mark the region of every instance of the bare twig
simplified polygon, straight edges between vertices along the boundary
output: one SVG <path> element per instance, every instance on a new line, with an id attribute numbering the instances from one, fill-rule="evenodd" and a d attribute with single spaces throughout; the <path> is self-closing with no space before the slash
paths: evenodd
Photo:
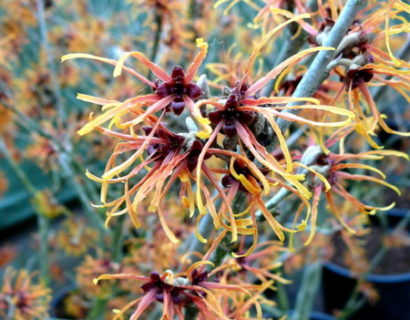
<path id="1" fill-rule="evenodd" d="M 156 28 L 154 36 L 154 41 L 150 57 L 150 60 L 155 62 L 158 54 L 161 37 L 162 32 L 163 28 L 163 19 L 159 10 L 156 10 L 155 15 L 155 19 L 154 19 L 156 26 Z"/>
<path id="2" fill-rule="evenodd" d="M 305 42 L 308 36 L 307 32 L 302 31 L 297 37 L 290 39 L 284 43 L 275 60 L 274 65 L 276 66 L 291 56 L 298 52 Z M 275 82 L 275 78 L 266 85 L 262 92 L 262 96 L 269 96 L 273 90 Z M 309 0 L 306 6 L 307 8 L 307 12 L 312 12 L 317 10 L 317 0 Z"/>
<path id="3" fill-rule="evenodd" d="M 335 51 L 329 50 L 319 52 L 298 85 L 292 97 L 300 98 L 305 97 L 311 97 L 317 90 L 324 80 L 328 77 L 329 73 L 326 66 L 331 62 L 335 55 Z M 352 23 L 355 19 L 357 14 L 364 4 L 364 0 L 348 0 L 335 24 L 324 41 L 323 46 L 337 48 L 341 42 Z M 283 131 L 287 129 L 290 124 L 291 123 L 281 118 L 279 118 L 277 122 L 279 126 Z M 293 107 L 299 103 L 295 102 L 288 105 Z M 283 111 L 291 113 L 293 110 Z"/>
<path id="4" fill-rule="evenodd" d="M 51 80 L 51 88 L 54 96 L 56 100 L 56 105 L 58 113 L 60 123 L 64 125 L 67 114 L 62 100 L 61 94 L 61 90 L 56 68 L 56 64 L 49 46 L 48 33 L 44 10 L 44 0 L 36 0 L 37 17 L 39 25 L 41 41 L 41 45 L 42 49 L 46 55 L 47 62 Z"/>
<path id="5" fill-rule="evenodd" d="M 305 166 L 309 166 L 316 162 L 318 158 L 322 153 L 322 152 L 319 146 L 311 146 L 305 151 L 302 157 L 301 163 L 305 165 Z M 284 199 L 291 194 L 290 190 L 285 188 L 281 188 L 276 194 L 276 195 L 272 198 L 266 203 L 266 207 L 271 211 Z M 309 171 L 303 168 L 297 173 L 301 174 L 305 174 Z"/>
<path id="6" fill-rule="evenodd" d="M 48 253 L 49 249 L 48 244 L 48 238 L 49 222 L 47 218 L 34 206 L 33 207 L 37 217 L 38 230 L 40 239 L 39 263 L 41 274 L 41 278 L 47 286 L 50 284 L 48 258 Z M 34 200 L 37 195 L 37 190 L 27 175 L 19 165 L 15 161 L 8 148 L 6 144 L 3 140 L 0 140 L 0 150 L 14 172 L 20 180 L 23 186 L 29 194 L 30 200 Z"/>

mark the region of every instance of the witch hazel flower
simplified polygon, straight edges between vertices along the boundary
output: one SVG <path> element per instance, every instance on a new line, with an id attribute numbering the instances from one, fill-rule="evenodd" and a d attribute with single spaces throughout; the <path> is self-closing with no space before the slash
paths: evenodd
<path id="1" fill-rule="evenodd" d="M 309 179 L 309 183 L 313 190 L 313 196 L 311 212 L 311 227 L 309 237 L 305 243 L 307 245 L 312 241 L 315 233 L 319 202 L 323 195 L 327 202 L 330 210 L 335 216 L 341 225 L 351 233 L 355 233 L 355 230 L 351 228 L 342 215 L 342 209 L 337 203 L 336 199 L 341 198 L 349 203 L 353 204 L 357 211 L 362 214 L 372 215 L 377 211 L 387 211 L 394 207 L 395 203 L 382 207 L 366 204 L 362 200 L 351 194 L 345 186 L 347 181 L 363 181 L 370 182 L 387 187 L 394 191 L 399 195 L 401 194 L 399 189 L 395 186 L 385 181 L 386 177 L 385 174 L 375 167 L 358 162 L 361 160 L 378 160 L 382 159 L 386 156 L 395 156 L 404 158 L 408 160 L 409 156 L 402 152 L 391 150 L 373 150 L 354 154 L 348 153 L 338 154 L 330 152 L 319 157 L 315 165 L 310 166 L 312 174 Z M 351 170 L 364 170 L 375 173 L 378 177 L 362 173 L 351 173 Z M 329 140 L 327 145 L 330 146 L 333 141 Z"/>
<path id="2" fill-rule="evenodd" d="M 152 62 L 142 52 L 130 52 L 124 53 L 118 61 L 110 59 L 82 53 L 78 53 L 68 54 L 62 57 L 62 62 L 68 60 L 81 58 L 86 59 L 91 59 L 116 66 L 112 75 L 117 78 L 124 71 L 134 76 L 149 86 L 153 90 L 152 94 L 143 95 L 128 99 L 122 102 L 79 94 L 77 98 L 84 101 L 103 105 L 102 109 L 104 113 L 94 118 L 78 131 L 81 136 L 88 133 L 109 120 L 116 119 L 120 127 L 131 127 L 144 121 L 145 119 L 159 111 L 166 112 L 172 112 L 177 115 L 181 114 L 187 107 L 195 119 L 202 119 L 201 115 L 195 112 L 194 105 L 194 101 L 202 95 L 202 90 L 193 81 L 198 69 L 206 56 L 208 44 L 201 39 L 197 39 L 197 45 L 201 49 L 186 72 L 179 66 L 175 66 L 169 74 L 159 66 Z M 151 81 L 133 69 L 123 65 L 129 57 L 133 57 L 147 67 L 158 79 Z M 129 115 L 134 113 L 137 114 L 135 118 L 124 122 L 120 121 L 121 116 L 125 114 Z"/>
<path id="3" fill-rule="evenodd" d="M 380 112 L 369 89 L 370 86 L 387 86 L 401 94 L 405 100 L 410 101 L 409 94 L 409 63 L 394 56 L 391 50 L 389 36 L 405 32 L 408 22 L 401 17 L 401 13 L 409 9 L 400 1 L 389 2 L 387 7 L 379 8 L 367 16 L 361 21 L 356 21 L 352 24 L 336 50 L 336 58 L 329 64 L 328 69 L 339 76 L 341 84 L 337 90 L 333 99 L 333 104 L 343 100 L 347 95 L 348 107 L 355 115 L 355 120 L 350 127 L 349 133 L 355 131 L 365 139 L 374 149 L 381 149 L 373 137 L 379 127 L 387 133 L 405 136 L 410 136 L 409 132 L 400 132 L 390 128 L 386 121 L 387 116 Z M 384 39 L 387 48 L 387 52 L 380 49 L 378 43 Z M 395 20 L 394 26 L 390 24 L 389 20 Z M 363 108 L 364 103 L 368 108 Z"/>
<path id="4" fill-rule="evenodd" d="M 229 319 L 231 318 L 223 306 L 228 300 L 232 301 L 232 293 L 240 293 L 255 297 L 268 288 L 272 282 L 268 281 L 262 285 L 242 284 L 230 284 L 210 278 L 207 271 L 197 267 L 204 264 L 212 264 L 209 262 L 201 261 L 190 266 L 185 273 L 175 274 L 169 270 L 160 274 L 156 272 L 151 272 L 149 277 L 135 274 L 103 274 L 93 281 L 96 285 L 101 280 L 133 280 L 141 283 L 142 296 L 132 301 L 120 310 L 114 310 L 115 315 L 114 320 L 123 319 L 123 315 L 132 307 L 136 308 L 130 316 L 129 320 L 137 320 L 146 312 L 149 307 L 156 303 L 162 303 L 162 319 L 185 319 L 187 309 L 193 307 L 197 310 L 199 319 Z M 237 308 L 242 307 L 242 311 L 246 312 L 254 304 L 259 304 L 256 300 L 254 303 L 249 303 L 238 305 Z"/>
<path id="5" fill-rule="evenodd" d="M 163 201 L 174 183 L 179 180 L 180 184 L 180 190 L 179 194 L 184 204 L 189 208 L 190 216 L 194 215 L 195 207 L 195 201 L 191 174 L 196 168 L 199 156 L 203 147 L 202 142 L 194 135 L 175 134 L 162 125 L 160 119 L 151 126 L 142 127 L 146 135 L 136 137 L 128 136 L 130 141 L 119 143 L 108 163 L 113 165 L 117 156 L 128 151 L 136 151 L 133 155 L 124 162 L 112 168 L 107 167 L 104 175 L 100 178 L 88 172 L 86 176 L 102 184 L 101 195 L 102 204 L 96 207 L 110 208 L 107 214 L 107 223 L 114 217 L 128 212 L 135 226 L 139 228 L 141 224 L 138 214 L 139 208 L 143 201 L 148 197 L 150 204 L 148 210 L 157 213 L 164 230 L 171 241 L 175 242 L 179 241 L 167 225 L 163 212 Z M 109 185 L 124 183 L 124 193 L 121 197 L 107 202 L 107 197 Z M 149 169 L 139 181 L 130 187 L 130 179 L 142 174 L 148 167 Z M 219 219 L 214 215 L 214 226 L 219 228 Z M 209 198 L 209 191 L 204 187 L 205 196 Z M 212 207 L 212 201 L 210 197 L 207 204 Z M 134 166 L 130 171 L 125 171 L 129 166 Z M 102 129 L 106 133 L 110 134 L 109 129 Z M 141 163 L 136 163 L 137 159 L 142 159 Z M 207 167 L 203 165 L 203 170 L 208 171 Z M 125 134 L 120 136 L 126 138 Z"/>
<path id="6" fill-rule="evenodd" d="M 305 50 L 284 61 L 265 76 L 250 85 L 244 84 L 248 76 L 247 72 L 242 79 L 223 102 L 212 99 L 201 100 L 196 103 L 196 107 L 200 109 L 204 107 L 213 106 L 213 110 L 203 112 L 210 123 L 208 131 L 212 132 L 207 141 L 198 159 L 197 173 L 196 180 L 199 187 L 201 183 L 200 169 L 203 162 L 203 158 L 220 133 L 230 138 L 235 137 L 239 146 L 248 150 L 257 161 L 278 177 L 296 187 L 306 198 L 310 198 L 310 193 L 300 181 L 303 177 L 293 174 L 293 163 L 284 136 L 276 122 L 276 117 L 303 124 L 325 127 L 343 127 L 352 122 L 353 114 L 349 111 L 334 107 L 317 105 L 318 100 L 310 98 L 273 97 L 256 98 L 256 94 L 272 79 L 285 69 L 292 66 L 311 53 L 323 50 L 328 50 L 329 48 L 318 47 Z M 253 133 L 252 126 L 258 114 L 263 116 L 269 124 L 278 139 L 280 147 L 285 159 L 285 166 L 276 159 L 258 140 Z M 346 117 L 344 121 L 328 122 L 318 122 L 293 114 L 281 112 L 283 110 L 319 110 Z M 308 101 L 316 104 L 291 107 L 282 107 L 277 105 L 285 104 L 297 101 Z M 197 201 L 200 212 L 204 210 L 199 191 L 197 191 Z M 254 53 L 247 64 L 252 64 L 257 53 Z M 268 193 L 270 188 L 264 188 L 264 194 Z M 246 69 L 250 69 L 249 65 Z"/>

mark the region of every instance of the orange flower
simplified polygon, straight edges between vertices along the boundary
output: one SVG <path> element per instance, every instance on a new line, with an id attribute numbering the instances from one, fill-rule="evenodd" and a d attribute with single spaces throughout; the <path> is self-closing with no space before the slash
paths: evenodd
<path id="1" fill-rule="evenodd" d="M 124 123 L 118 121 L 119 127 L 131 127 L 140 123 L 156 112 L 161 111 L 171 111 L 177 115 L 181 114 L 186 106 L 194 116 L 195 119 L 201 116 L 194 111 L 194 99 L 202 95 L 202 91 L 193 81 L 195 75 L 206 55 L 208 44 L 201 39 L 197 39 L 198 46 L 201 50 L 185 73 L 181 67 L 175 66 L 170 75 L 161 68 L 149 60 L 145 55 L 140 52 L 130 52 L 126 53 L 117 61 L 109 59 L 81 53 L 69 54 L 62 57 L 62 62 L 71 59 L 82 58 L 91 59 L 114 65 L 114 77 L 118 77 L 124 70 L 133 75 L 151 87 L 154 93 L 135 97 L 122 102 L 79 94 L 78 98 L 84 101 L 101 104 L 106 112 L 92 120 L 77 132 L 81 135 L 85 134 L 93 130 L 98 126 L 113 118 L 117 120 L 126 113 L 136 112 L 138 116 Z M 123 66 L 128 57 L 134 57 L 144 65 L 149 68 L 158 79 L 153 82 L 130 68 Z M 144 112 L 140 107 L 147 104 L 151 105 Z"/>
<path id="2" fill-rule="evenodd" d="M 96 296 L 100 298 L 108 297 L 112 292 L 113 289 L 111 285 L 105 284 L 101 284 L 97 286 L 93 285 L 93 279 L 99 275 L 103 273 L 114 272 L 119 272 L 120 268 L 119 264 L 111 261 L 109 257 L 95 258 L 87 255 L 84 260 L 80 266 L 76 268 L 76 281 L 80 288 L 83 293 L 89 298 L 95 298 Z"/>
<path id="3" fill-rule="evenodd" d="M 0 292 L 0 316 L 6 318 L 18 320 L 44 319 L 48 318 L 48 313 L 49 303 L 51 299 L 50 295 L 51 291 L 40 284 L 33 284 L 33 278 L 35 277 L 35 273 L 30 274 L 25 270 L 21 270 L 17 271 L 12 268 L 7 268 L 4 273 L 3 278 L 3 283 Z"/>
<path id="4" fill-rule="evenodd" d="M 107 215 L 107 223 L 114 217 L 128 212 L 133 223 L 138 229 L 141 225 L 137 212 L 143 200 L 152 195 L 149 207 L 149 211 L 158 213 L 159 220 L 170 240 L 175 243 L 179 241 L 168 226 L 164 215 L 162 201 L 175 182 L 179 180 L 181 184 L 179 195 L 182 199 L 184 206 L 188 207 L 192 217 L 196 207 L 192 183 L 192 177 L 191 173 L 197 166 L 199 155 L 203 147 L 202 142 L 193 135 L 175 134 L 160 124 L 158 119 L 153 127 L 143 127 L 147 136 L 130 136 L 122 134 L 117 134 L 107 129 L 103 129 L 104 133 L 125 138 L 129 141 L 118 144 L 112 156 L 109 160 L 106 170 L 101 179 L 87 172 L 89 178 L 102 184 L 101 197 L 103 204 L 98 207 L 111 208 Z M 124 182 L 124 195 L 114 200 L 106 202 L 109 185 Z M 113 168 L 110 168 L 118 155 L 136 149 L 135 153 L 123 163 Z M 114 178 L 114 176 L 123 172 L 136 161 L 142 157 L 144 150 L 147 154 L 147 158 L 137 165 L 128 173 L 122 177 Z M 147 174 L 129 189 L 129 181 L 143 172 L 148 167 Z M 208 168 L 204 165 L 201 170 L 210 180 L 215 187 L 218 184 L 211 177 Z M 209 205 L 213 207 L 208 189 L 204 186 L 201 191 L 205 194 Z M 219 227 L 219 218 L 214 214 L 214 221 L 215 227 Z M 127 205 L 125 209 L 118 210 L 123 204 Z"/>
<path id="5" fill-rule="evenodd" d="M 373 214 L 378 210 L 384 211 L 389 210 L 396 204 L 394 203 L 384 207 L 380 207 L 365 204 L 350 193 L 344 186 L 345 182 L 349 180 L 354 181 L 367 181 L 376 183 L 387 187 L 393 190 L 400 195 L 399 189 L 391 184 L 385 181 L 385 175 L 378 169 L 368 165 L 355 162 L 343 163 L 347 160 L 358 160 L 373 159 L 378 160 L 387 155 L 392 155 L 409 159 L 408 155 L 401 152 L 389 150 L 375 150 L 354 154 L 338 154 L 330 153 L 327 155 L 320 157 L 317 163 L 314 167 L 316 170 L 314 173 L 317 177 L 318 171 L 324 172 L 324 176 L 326 177 L 326 181 L 313 180 L 312 184 L 314 191 L 313 201 L 311 215 L 311 226 L 310 235 L 305 244 L 309 244 L 312 240 L 315 233 L 318 205 L 323 191 L 331 212 L 335 215 L 339 222 L 348 230 L 352 233 L 356 233 L 343 218 L 340 206 L 336 205 L 334 196 L 337 196 L 354 205 L 357 211 L 363 214 Z M 364 169 L 378 174 L 382 179 L 363 174 L 354 174 L 344 171 L 344 169 Z"/>
<path id="6" fill-rule="evenodd" d="M 84 219 L 73 217 L 71 217 L 62 223 L 62 229 L 57 232 L 56 239 L 57 245 L 68 255 L 79 256 L 87 252 L 91 248 L 95 245 L 97 238 L 97 232 L 92 228 L 87 225 Z M 50 207 L 45 209 L 50 210 Z M 59 209 L 58 207 L 55 209 Z"/>
<path id="7" fill-rule="evenodd" d="M 0 196 L 1 198 L 6 191 L 7 191 L 9 183 L 8 184 L 8 180 L 4 172 L 2 171 L 0 171 Z"/>
<path id="8" fill-rule="evenodd" d="M 198 158 L 198 165 L 196 171 L 196 182 L 198 186 L 196 195 L 198 208 L 203 215 L 206 211 L 202 203 L 201 192 L 201 170 L 205 155 L 209 153 L 218 153 L 237 158 L 237 154 L 233 152 L 225 152 L 227 150 L 209 149 L 217 139 L 218 133 L 222 133 L 228 138 L 235 138 L 238 142 L 233 145 L 239 144 L 241 150 L 247 149 L 258 162 L 275 175 L 274 183 L 282 180 L 291 184 L 306 200 L 312 195 L 300 181 L 303 177 L 293 174 L 293 162 L 284 137 L 279 127 L 276 123 L 275 116 L 291 121 L 314 126 L 327 127 L 343 127 L 349 124 L 353 115 L 348 111 L 328 106 L 310 105 L 304 105 L 293 107 L 281 107 L 276 105 L 284 104 L 294 101 L 306 101 L 317 103 L 317 99 L 307 98 L 273 97 L 263 98 L 256 98 L 256 94 L 273 78 L 277 76 L 284 69 L 294 65 L 310 53 L 322 50 L 327 50 L 328 48 L 319 47 L 305 50 L 288 59 L 275 68 L 266 75 L 249 86 L 245 84 L 250 68 L 266 38 L 254 51 L 246 65 L 245 73 L 242 79 L 230 93 L 224 103 L 211 100 L 200 100 L 195 104 L 198 109 L 211 104 L 216 108 L 205 115 L 212 126 L 203 121 L 205 130 L 198 133 L 199 137 L 208 139 Z M 279 141 L 280 147 L 285 159 L 286 166 L 279 162 L 273 155 L 268 152 L 255 135 L 252 126 L 257 120 L 258 115 L 265 119 L 272 129 Z M 319 110 L 328 112 L 333 114 L 346 116 L 347 120 L 330 123 L 313 121 L 294 114 L 279 111 L 292 109 L 303 110 Z M 263 187 L 263 194 L 267 195 L 271 188 L 258 169 L 253 169 Z M 257 202 L 262 209 L 263 201 L 259 199 Z M 246 178 L 242 176 L 242 184 L 247 183 Z M 283 239 L 282 235 L 277 231 L 278 235 Z M 250 161 L 246 161 L 248 167 Z M 235 231 L 232 238 L 235 239 Z"/>
<path id="9" fill-rule="evenodd" d="M 385 120 L 388 117 L 380 112 L 369 90 L 369 86 L 387 86 L 393 89 L 403 96 L 406 101 L 410 102 L 409 92 L 410 88 L 409 84 L 410 80 L 408 68 L 410 67 L 409 63 L 394 56 L 390 47 L 389 36 L 404 33 L 409 24 L 401 13 L 410 10 L 402 1 L 389 1 L 386 5 L 366 15 L 362 22 L 356 21 L 349 29 L 336 51 L 336 59 L 329 65 L 329 69 L 334 68 L 334 73 L 340 76 L 341 86 L 337 89 L 332 104 L 344 100 L 344 91 L 346 91 L 349 109 L 355 114 L 355 120 L 346 134 L 355 131 L 366 139 L 371 146 L 377 149 L 383 148 L 372 139 L 378 126 L 387 133 L 405 136 L 410 136 L 409 132 L 399 132 L 389 127 Z M 384 39 L 386 44 L 387 52 L 380 49 L 379 42 Z M 389 20 L 395 20 L 394 26 L 389 24 Z M 367 109 L 363 109 L 363 102 L 367 105 Z"/>
<path id="10" fill-rule="evenodd" d="M 205 262 L 200 262 L 191 266 L 186 273 L 174 275 L 171 271 L 167 271 L 160 275 L 152 271 L 149 277 L 131 274 L 108 274 L 99 276 L 94 282 L 97 284 L 100 280 L 134 280 L 144 283 L 141 287 L 143 292 L 143 296 L 134 300 L 129 303 L 121 310 L 113 310 L 116 314 L 115 319 L 121 319 L 125 312 L 136 305 L 136 309 L 130 317 L 130 320 L 137 320 L 153 303 L 158 302 L 163 303 L 163 308 L 162 315 L 163 319 L 184 319 L 184 309 L 193 306 L 197 309 L 199 319 L 231 319 L 220 305 L 226 302 L 229 298 L 228 294 L 236 293 L 255 296 L 239 307 L 242 312 L 246 312 L 253 304 L 257 304 L 256 297 L 272 283 L 270 282 L 263 285 L 228 284 L 208 279 L 208 272 L 196 270 L 197 265 Z M 218 300 L 221 293 L 224 298 Z M 239 309 L 238 305 L 238 309 L 234 309 L 236 314 Z"/>
<path id="11" fill-rule="evenodd" d="M 13 261 L 16 256 L 18 252 L 18 250 L 14 247 L 10 245 L 4 245 L 0 247 L 0 268 L 8 264 L 12 261 Z"/>

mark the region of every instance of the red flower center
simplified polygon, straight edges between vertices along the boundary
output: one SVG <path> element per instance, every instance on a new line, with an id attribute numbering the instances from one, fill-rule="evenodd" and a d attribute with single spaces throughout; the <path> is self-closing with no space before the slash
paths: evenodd
<path id="1" fill-rule="evenodd" d="M 175 66 L 171 73 L 171 80 L 160 83 L 157 79 L 156 84 L 156 88 L 154 88 L 154 92 L 160 97 L 163 98 L 171 95 L 175 96 L 174 100 L 167 106 L 167 111 L 171 110 L 177 115 L 181 114 L 185 107 L 184 97 L 187 97 L 193 100 L 201 96 L 202 95 L 202 91 L 200 87 L 194 83 L 186 83 L 184 70 L 179 66 Z"/>
<path id="2" fill-rule="evenodd" d="M 231 137 L 235 136 L 237 133 L 235 126 L 235 120 L 242 124 L 247 125 L 251 123 L 254 118 L 254 114 L 249 111 L 240 111 L 240 104 L 238 94 L 234 92 L 234 93 L 229 96 L 226 102 L 223 110 L 216 110 L 209 113 L 208 117 L 212 124 L 216 125 L 222 121 L 223 123 L 222 127 L 222 131 L 226 136 Z"/>
<path id="3" fill-rule="evenodd" d="M 179 151 L 182 147 L 184 143 L 185 138 L 179 135 L 175 134 L 168 130 L 164 128 L 160 127 L 155 131 L 154 137 L 160 138 L 166 141 L 166 143 L 154 143 L 149 145 L 147 149 L 148 155 L 155 157 L 157 161 L 161 161 L 165 159 L 170 153 L 174 153 Z M 143 129 L 146 135 L 149 135 L 153 128 L 151 127 L 144 127 Z"/>
<path id="4" fill-rule="evenodd" d="M 348 71 L 344 80 L 347 89 L 347 91 L 351 84 L 352 89 L 356 88 L 363 83 L 368 82 L 372 79 L 373 75 L 373 70 L 371 69 L 363 69 L 361 70 L 350 70 Z"/>

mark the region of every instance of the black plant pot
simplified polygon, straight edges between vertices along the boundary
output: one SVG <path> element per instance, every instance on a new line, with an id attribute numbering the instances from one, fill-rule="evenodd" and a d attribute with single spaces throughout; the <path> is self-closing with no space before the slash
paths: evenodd
<path id="1" fill-rule="evenodd" d="M 326 314 L 319 312 L 312 312 L 310 318 L 310 320 L 335 320 L 335 318 L 334 317 L 327 314 Z"/>
<path id="2" fill-rule="evenodd" d="M 327 314 L 325 314 L 321 312 L 316 311 L 312 311 L 310 314 L 309 320 L 336 320 L 334 317 Z M 293 313 L 293 311 L 292 311 L 288 313 L 290 314 L 289 315 L 288 319 L 291 319 L 291 317 Z"/>
<path id="3" fill-rule="evenodd" d="M 384 216 L 386 220 L 386 224 L 387 228 L 393 229 L 399 225 L 401 221 L 405 218 L 408 213 L 410 209 L 409 209 L 394 208 L 386 212 L 379 212 L 378 214 L 384 215 Z M 372 225 L 380 226 L 381 224 L 379 218 L 378 220 L 376 216 L 370 216 L 370 221 Z M 406 228 L 407 231 L 410 231 L 410 223 L 407 223 Z"/>
<path id="4" fill-rule="evenodd" d="M 366 280 L 374 285 L 378 291 L 380 298 L 376 304 L 372 305 L 367 303 L 356 313 L 347 319 L 356 320 L 410 320 L 410 272 L 408 273 L 393 275 L 376 275 L 372 274 L 367 276 Z M 345 305 L 351 294 L 357 282 L 349 270 L 333 263 L 327 262 L 323 271 L 323 282 L 325 311 L 331 314 L 333 311 L 342 309 Z"/>
<path id="5" fill-rule="evenodd" d="M 389 227 L 396 227 L 406 216 L 409 212 L 410 209 L 393 208 L 386 213 L 388 217 L 389 225 Z M 408 222 L 406 227 L 409 232 L 410 230 L 410 222 L 409 224 Z"/>

